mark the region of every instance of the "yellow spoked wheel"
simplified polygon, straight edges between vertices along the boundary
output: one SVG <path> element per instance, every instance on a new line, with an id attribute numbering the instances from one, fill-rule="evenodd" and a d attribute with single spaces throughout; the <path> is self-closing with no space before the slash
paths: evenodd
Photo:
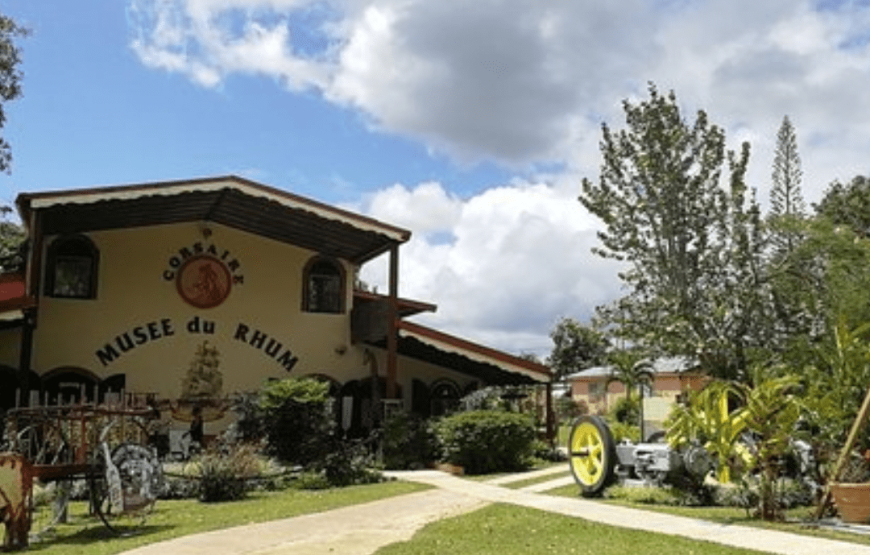
<path id="1" fill-rule="evenodd" d="M 575 421 L 568 442 L 570 466 L 574 479 L 580 487 L 584 496 L 594 496 L 600 494 L 606 486 L 610 484 L 614 476 L 614 468 L 616 459 L 615 444 L 608 426 L 602 419 L 596 416 L 583 416 Z"/>

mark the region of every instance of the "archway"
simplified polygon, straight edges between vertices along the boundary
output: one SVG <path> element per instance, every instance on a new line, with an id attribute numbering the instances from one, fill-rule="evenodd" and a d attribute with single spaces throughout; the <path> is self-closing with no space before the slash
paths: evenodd
<path id="1" fill-rule="evenodd" d="M 46 404 L 51 405 L 87 402 L 93 402 L 97 394 L 100 380 L 96 375 L 88 370 L 77 367 L 59 367 L 48 372 L 42 376 L 42 389 Z"/>

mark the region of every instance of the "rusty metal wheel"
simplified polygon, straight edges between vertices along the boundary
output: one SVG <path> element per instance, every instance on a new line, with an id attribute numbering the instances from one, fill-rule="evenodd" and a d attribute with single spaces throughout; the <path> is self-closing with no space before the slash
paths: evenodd
<path id="1" fill-rule="evenodd" d="M 98 470 L 90 480 L 91 500 L 93 510 L 110 531 L 120 535 L 135 533 L 136 529 L 143 525 L 153 508 L 163 483 L 162 466 L 154 450 L 141 445 L 125 443 L 115 448 L 107 460 L 108 448 L 101 446 L 97 464 Z"/>

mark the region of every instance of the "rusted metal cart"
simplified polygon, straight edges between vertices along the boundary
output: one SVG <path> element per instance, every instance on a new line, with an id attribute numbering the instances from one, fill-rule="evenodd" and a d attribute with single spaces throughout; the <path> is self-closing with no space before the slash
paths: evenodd
<path id="1" fill-rule="evenodd" d="M 76 505 L 84 508 L 86 515 L 97 518 L 115 533 L 125 533 L 141 523 L 153 507 L 163 481 L 162 468 L 155 449 L 148 445 L 149 426 L 157 411 L 142 403 L 127 403 L 127 396 L 121 395 L 120 402 L 99 404 L 78 402 L 64 405 L 25 407 L 10 410 L 6 415 L 4 455 L 0 456 L 0 472 L 4 461 L 18 472 L 8 472 L 5 480 L 0 473 L 0 512 L 7 526 L 6 543 L 11 547 L 20 547 L 30 541 L 42 537 L 57 524 L 70 518 L 70 497 L 84 498 L 87 502 Z M 17 497 L 25 499 L 24 512 L 9 502 L 4 514 L 3 500 Z M 12 523 L 11 514 L 28 521 Z M 22 538 L 21 527 L 29 528 L 29 534 Z"/>

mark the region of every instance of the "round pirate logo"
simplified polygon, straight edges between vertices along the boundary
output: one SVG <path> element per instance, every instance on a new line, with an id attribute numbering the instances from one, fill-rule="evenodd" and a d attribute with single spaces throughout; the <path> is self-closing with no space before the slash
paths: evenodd
<path id="1" fill-rule="evenodd" d="M 215 307 L 221 304 L 229 295 L 232 284 L 231 274 L 227 268 L 220 260 L 208 255 L 200 255 L 188 258 L 178 272 L 176 281 L 178 292 L 185 301 L 194 306 L 202 309 Z"/>

